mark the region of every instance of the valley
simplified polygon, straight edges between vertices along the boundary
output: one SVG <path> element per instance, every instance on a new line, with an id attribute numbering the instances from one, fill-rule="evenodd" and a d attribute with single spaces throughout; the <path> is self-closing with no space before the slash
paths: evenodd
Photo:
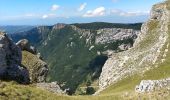
<path id="1" fill-rule="evenodd" d="M 50 69 L 47 81 L 51 82 L 52 81 L 56 81 L 63 85 L 63 89 L 70 88 L 71 94 L 75 92 L 79 94 L 85 94 L 84 89 L 82 91 L 80 87 L 85 87 L 88 81 L 96 87 L 98 87 L 98 79 L 100 75 L 103 66 L 108 57 L 107 56 L 109 52 L 120 52 L 128 49 L 133 46 L 135 40 L 140 32 L 141 23 L 135 24 L 119 24 L 103 23 L 97 22 L 99 23 L 79 24 L 72 25 L 62 24 L 57 24 L 53 26 L 44 26 L 38 27 L 27 32 L 25 34 L 21 33 L 12 34 L 12 40 L 25 38 L 32 42 L 32 44 L 36 46 L 41 54 L 48 64 Z M 92 26 L 89 29 L 85 26 Z M 78 27 L 82 27 L 83 25 L 83 29 Z M 108 41 L 102 41 L 106 39 Z"/>
<path id="2" fill-rule="evenodd" d="M 118 23 L 99 22 L 87 23 L 80 23 L 68 24 L 60 23 L 49 26 L 39 26 L 26 28 L 21 31 L 16 28 L 15 33 L 9 34 L 2 32 L 0 34 L 0 89 L 0 99 L 11 99 L 14 97 L 18 100 L 42 99 L 43 100 L 169 100 L 170 96 L 170 80 L 169 82 L 170 74 L 170 45 L 169 47 L 170 39 L 169 40 L 170 32 L 170 1 L 169 0 L 153 5 L 151 10 L 149 19 L 143 23 L 124 24 Z M 9 32 L 12 28 L 5 28 L 3 31 Z"/>

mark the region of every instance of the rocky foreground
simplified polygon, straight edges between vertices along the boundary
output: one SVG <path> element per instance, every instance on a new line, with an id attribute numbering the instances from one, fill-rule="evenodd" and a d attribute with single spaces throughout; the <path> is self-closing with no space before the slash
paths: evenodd
<path id="1" fill-rule="evenodd" d="M 41 56 L 34 47 L 30 45 L 29 41 L 25 39 L 23 39 L 19 41 L 15 44 L 6 34 L 1 32 L 0 35 L 0 80 L 12 80 L 17 82 L 21 84 L 33 84 L 31 83 L 37 84 L 37 87 L 48 90 L 55 93 L 64 93 L 60 88 L 60 86 L 56 83 L 55 82 L 49 83 L 45 83 L 46 81 L 46 77 L 48 73 L 48 68 L 47 64 L 43 61 Z"/>
<path id="2" fill-rule="evenodd" d="M 24 66 L 23 67 L 21 63 L 22 59 L 22 53 L 21 48 L 20 48 L 12 42 L 12 40 L 4 33 L 0 32 L 0 79 L 3 80 L 14 80 L 20 83 L 27 84 L 30 82 L 28 69 Z"/>

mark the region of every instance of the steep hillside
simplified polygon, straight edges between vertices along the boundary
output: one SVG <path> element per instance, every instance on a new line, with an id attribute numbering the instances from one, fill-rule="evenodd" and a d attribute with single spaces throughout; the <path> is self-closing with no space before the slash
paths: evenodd
<path id="1" fill-rule="evenodd" d="M 170 41 L 169 37 L 170 33 L 170 8 L 169 10 L 170 5 L 169 1 L 166 1 L 166 2 L 158 4 L 153 6 L 150 19 L 145 23 L 142 26 L 142 31 L 138 38 L 137 39 L 134 45 L 134 47 L 129 50 L 120 53 L 112 54 L 112 56 L 108 59 L 104 65 L 99 81 L 100 89 L 102 90 L 109 86 L 111 84 L 116 84 L 112 86 L 116 88 L 117 85 L 122 86 L 123 86 L 122 89 L 128 88 L 132 89 L 132 87 L 135 88 L 134 84 L 139 84 L 139 81 L 143 79 L 158 79 L 170 77 L 169 70 L 170 72 L 169 61 L 169 45 Z M 129 82 L 128 84 L 129 80 L 133 80 L 130 83 Z"/>
<path id="2" fill-rule="evenodd" d="M 47 37 L 52 28 L 52 26 L 37 26 L 39 27 L 35 27 L 31 29 L 26 31 L 18 32 L 11 34 L 7 34 L 14 40 L 12 41 L 17 42 L 22 39 L 26 39 L 29 40 L 32 45 L 37 46 L 40 42 L 41 41 L 45 40 Z"/>
<path id="3" fill-rule="evenodd" d="M 133 43 L 140 31 L 141 23 L 133 24 L 124 24 L 102 23 L 95 23 L 78 24 L 74 24 L 68 25 L 59 23 L 53 26 L 40 26 L 26 32 L 18 33 L 10 35 L 16 41 L 25 38 L 29 40 L 32 44 L 36 46 L 44 57 L 48 64 L 50 68 L 49 72 L 48 81 L 58 81 L 63 87 L 63 89 L 69 88 L 72 93 L 77 89 L 80 94 L 82 90 L 77 87 L 86 87 L 86 83 L 91 82 L 89 83 L 96 82 L 92 85 L 98 88 L 98 84 L 96 80 L 97 80 L 101 72 L 102 67 L 108 57 L 107 56 L 110 52 L 110 50 L 114 50 L 111 52 L 118 52 L 126 50 L 133 46 Z"/>
<path id="4" fill-rule="evenodd" d="M 107 52 L 110 52 L 105 50 L 113 50 L 113 52 L 119 52 L 127 49 L 133 46 L 133 43 L 140 31 L 135 30 L 131 29 L 115 28 L 105 28 L 97 30 L 93 29 L 82 29 L 77 27 L 73 25 L 66 25 L 66 26 L 60 29 L 56 30 L 52 30 L 50 34 L 48 35 L 48 39 L 42 43 L 44 44 L 39 47 L 40 52 L 45 56 L 50 67 L 49 77 L 49 81 L 57 81 L 62 84 L 64 84 L 62 88 L 70 88 L 73 93 L 78 86 L 83 83 L 82 87 L 84 87 L 87 82 L 91 83 L 96 80 L 99 76 L 103 65 L 107 59 Z M 104 50 L 105 51 L 106 51 L 105 55 L 103 55 Z"/>

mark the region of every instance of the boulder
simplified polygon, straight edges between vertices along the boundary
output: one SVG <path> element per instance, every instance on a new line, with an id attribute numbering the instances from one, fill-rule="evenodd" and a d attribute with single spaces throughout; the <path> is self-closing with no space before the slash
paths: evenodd
<path id="1" fill-rule="evenodd" d="M 23 50 L 25 50 L 34 54 L 36 54 L 37 53 L 35 47 L 31 46 L 28 40 L 27 39 L 23 39 L 19 41 L 15 44 L 18 46 Z"/>
<path id="2" fill-rule="evenodd" d="M 29 83 L 30 79 L 29 81 L 29 74 L 27 69 L 21 65 L 22 55 L 21 49 L 4 33 L 0 32 L 0 79 L 3 80 L 14 80 L 20 83 L 26 84 Z"/>
<path id="3" fill-rule="evenodd" d="M 149 92 L 153 92 L 153 91 L 162 89 L 163 88 L 167 88 L 167 90 L 170 86 L 170 78 L 166 79 L 158 80 L 142 80 L 139 85 L 136 86 L 135 91 L 139 93 Z"/>
<path id="4" fill-rule="evenodd" d="M 63 91 L 60 87 L 57 82 L 52 82 L 50 83 L 37 83 L 37 87 L 47 90 L 54 93 L 61 94 L 66 94 L 65 91 Z"/>

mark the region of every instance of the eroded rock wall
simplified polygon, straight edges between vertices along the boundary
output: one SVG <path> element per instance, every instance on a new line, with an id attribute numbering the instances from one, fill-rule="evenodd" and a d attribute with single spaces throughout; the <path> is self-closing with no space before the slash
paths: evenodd
<path id="1" fill-rule="evenodd" d="M 7 80 L 14 80 L 20 83 L 24 83 L 25 84 L 29 83 L 30 79 L 29 81 L 29 74 L 27 69 L 21 65 L 22 56 L 21 49 L 16 45 L 13 42 L 5 33 L 0 32 L 0 79 Z"/>

